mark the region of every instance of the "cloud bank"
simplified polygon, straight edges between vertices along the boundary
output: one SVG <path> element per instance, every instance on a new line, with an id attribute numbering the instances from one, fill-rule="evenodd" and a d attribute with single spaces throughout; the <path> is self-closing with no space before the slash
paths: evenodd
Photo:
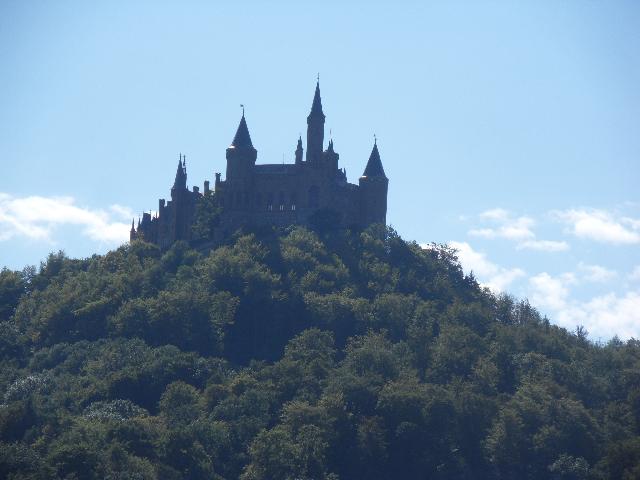
<path id="1" fill-rule="evenodd" d="M 568 210 L 551 212 L 553 217 L 565 224 L 567 232 L 579 238 L 593 240 L 597 242 L 618 245 L 630 245 L 640 243 L 640 220 L 627 217 L 618 217 L 611 212 L 599 209 L 570 209 Z"/>
<path id="2" fill-rule="evenodd" d="M 502 292 L 516 280 L 524 280 L 526 296 L 533 305 L 548 315 L 554 323 L 571 330 L 580 325 L 585 327 L 593 340 L 607 340 L 614 334 L 623 339 L 640 338 L 640 291 L 630 290 L 621 293 L 609 292 L 592 296 L 584 300 L 578 300 L 574 292 L 577 287 L 590 283 L 607 283 L 619 276 L 617 272 L 598 265 L 591 265 L 580 262 L 576 272 L 567 272 L 557 275 L 543 272 L 527 277 L 526 272 L 519 268 L 505 268 L 489 260 L 486 254 L 475 250 L 468 242 L 453 242 L 448 244 L 458 250 L 458 257 L 466 273 L 473 272 L 482 286 L 486 286 L 496 293 Z M 636 266 L 628 276 L 629 279 L 640 280 L 640 266 Z"/>
<path id="3" fill-rule="evenodd" d="M 94 209 L 78 206 L 72 197 L 45 197 L 39 196 L 17 197 L 4 193 L 0 193 L 0 242 L 18 238 L 54 243 L 54 234 L 57 228 L 68 226 L 74 226 L 80 228 L 80 234 L 98 242 L 110 245 L 117 245 L 127 240 L 130 225 L 127 221 L 134 216 L 132 211 L 128 208 L 120 205 L 112 205 L 108 210 Z"/>
<path id="4" fill-rule="evenodd" d="M 637 217 L 638 204 L 623 204 L 613 209 L 589 208 L 585 207 L 551 210 L 535 216 L 517 214 L 504 208 L 493 208 L 474 215 L 460 215 L 460 222 L 473 222 L 467 233 L 470 241 L 453 241 L 449 244 L 457 249 L 460 262 L 467 273 L 473 272 L 479 283 L 497 293 L 509 290 L 527 298 L 555 323 L 571 330 L 580 325 L 585 326 L 593 340 L 606 340 L 616 335 L 624 339 L 640 338 L 640 267 L 637 247 L 640 242 L 640 221 Z M 504 266 L 491 260 L 491 253 L 503 258 L 509 258 L 510 266 Z M 538 231 L 561 237 L 552 240 L 540 238 Z M 556 255 L 570 250 L 571 255 Z M 509 251 L 504 249 L 510 246 L 512 254 L 506 257 Z M 524 251 L 536 251 L 535 257 Z"/>
<path id="5" fill-rule="evenodd" d="M 592 339 L 609 339 L 613 333 L 624 339 L 632 338 L 639 338 L 640 318 L 640 291 L 629 291 L 621 295 L 613 292 L 596 296 L 583 302 L 571 298 L 571 288 L 578 282 L 572 274 L 563 274 L 556 277 L 544 272 L 529 279 L 531 290 L 531 301 L 535 306 L 550 309 L 554 322 L 570 330 L 579 325 L 585 326 Z"/>
<path id="6" fill-rule="evenodd" d="M 491 224 L 482 228 L 477 228 L 469 230 L 469 235 L 487 239 L 504 239 L 515 242 L 517 250 L 531 250 L 547 252 L 557 252 L 569 250 L 569 245 L 566 241 L 546 240 L 542 240 L 537 238 L 533 228 L 536 224 L 535 220 L 528 216 L 513 216 L 508 210 L 501 208 L 495 208 L 483 212 L 478 216 L 481 222 Z"/>
<path id="7" fill-rule="evenodd" d="M 508 269 L 500 266 L 488 260 L 485 254 L 475 250 L 466 242 L 459 242 L 453 241 L 448 244 L 457 250 L 457 254 L 461 264 L 469 272 L 473 272 L 481 284 L 497 292 L 503 291 L 518 278 L 525 276 L 524 270 L 517 268 Z"/>

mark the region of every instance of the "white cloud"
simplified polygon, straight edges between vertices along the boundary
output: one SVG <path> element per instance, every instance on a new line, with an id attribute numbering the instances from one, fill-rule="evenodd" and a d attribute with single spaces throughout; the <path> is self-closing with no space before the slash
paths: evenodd
<path id="1" fill-rule="evenodd" d="M 531 228 L 535 224 L 534 220 L 528 217 L 524 216 L 516 218 L 511 218 L 506 210 L 500 209 L 494 209 L 480 213 L 480 217 L 486 219 L 501 223 L 497 228 L 490 228 L 474 229 L 468 232 L 470 235 L 488 238 L 503 238 L 511 240 L 520 240 L 533 238 L 535 236 Z"/>
<path id="2" fill-rule="evenodd" d="M 569 244 L 563 241 L 545 240 L 541 240 L 537 239 L 533 229 L 536 223 L 534 219 L 528 216 L 523 216 L 515 217 L 508 210 L 501 208 L 496 208 L 480 213 L 479 217 L 482 221 L 492 223 L 490 227 L 477 228 L 469 230 L 468 235 L 489 239 L 501 238 L 517 242 L 516 248 L 519 250 L 532 250 L 548 252 L 554 252 L 565 251 L 569 249 Z"/>
<path id="3" fill-rule="evenodd" d="M 484 253 L 475 250 L 466 242 L 451 242 L 452 246 L 458 249 L 458 255 L 465 271 L 473 270 L 480 283 L 497 291 L 514 286 L 555 323 L 572 330 L 578 325 L 585 326 L 594 340 L 610 338 L 616 334 L 623 338 L 640 338 L 640 265 L 631 263 L 629 272 L 617 271 L 607 262 L 607 250 L 592 251 L 592 245 L 584 244 L 573 245 L 568 236 L 553 240 L 537 238 L 538 228 L 550 228 L 548 220 L 554 220 L 556 232 L 611 245 L 640 245 L 640 220 L 637 213 L 621 210 L 578 208 L 551 211 L 541 216 L 520 215 L 503 208 L 495 208 L 466 219 L 476 221 L 467 233 L 475 238 L 509 240 L 516 249 L 543 252 L 565 252 L 575 247 L 574 256 L 557 258 L 558 264 L 539 264 L 515 263 L 528 269 L 540 268 L 530 277 L 520 268 L 505 268 L 491 262 Z M 575 267 L 569 273 L 558 273 L 544 268 L 562 267 L 563 261 L 571 261 Z M 530 260 L 529 256 L 519 257 L 522 262 Z M 503 244 L 490 247 L 503 248 Z"/>
<path id="4" fill-rule="evenodd" d="M 629 291 L 622 296 L 612 293 L 608 293 L 604 295 L 595 297 L 587 302 L 581 303 L 573 303 L 557 312 L 557 322 L 561 325 L 571 328 L 580 325 L 585 326 L 592 339 L 609 339 L 614 333 L 623 339 L 640 338 L 640 292 Z"/>
<path id="5" fill-rule="evenodd" d="M 531 288 L 531 300 L 534 305 L 542 307 L 547 307 L 556 310 L 562 309 L 566 306 L 570 291 L 569 286 L 575 283 L 575 275 L 568 273 L 555 277 L 551 276 L 546 272 L 544 272 L 529 278 L 529 284 Z"/>
<path id="6" fill-rule="evenodd" d="M 568 243 L 564 241 L 540 240 L 527 240 L 518 244 L 516 248 L 519 250 L 525 249 L 541 251 L 550 252 L 555 252 L 566 251 L 570 248 Z"/>
<path id="7" fill-rule="evenodd" d="M 567 225 L 569 232 L 578 237 L 594 240 L 599 242 L 619 245 L 624 244 L 635 244 L 640 243 L 640 220 L 638 220 L 626 217 L 618 219 L 611 213 L 604 210 L 571 209 L 569 210 L 552 212 L 553 216 Z"/>
<path id="8" fill-rule="evenodd" d="M 109 210 L 119 217 L 120 219 L 128 221 L 128 220 L 133 218 L 137 215 L 128 207 L 117 204 L 109 206 Z"/>
<path id="9" fill-rule="evenodd" d="M 580 325 L 585 326 L 592 340 L 607 339 L 617 334 L 621 339 L 640 338 L 640 292 L 628 291 L 621 295 L 611 292 L 596 296 L 585 301 L 579 301 L 572 297 L 571 287 L 578 283 L 575 275 L 571 273 L 565 273 L 556 277 L 544 272 L 530 278 L 529 282 L 531 303 L 538 308 L 548 310 L 552 321 L 557 324 L 571 330 Z"/>
<path id="10" fill-rule="evenodd" d="M 622 223 L 627 225 L 636 230 L 640 230 L 640 221 L 639 219 L 635 219 L 628 217 L 624 217 L 620 219 Z"/>
<path id="11" fill-rule="evenodd" d="M 525 273 L 522 269 L 516 268 L 508 269 L 500 266 L 488 260 L 485 254 L 474 250 L 467 242 L 459 242 L 453 241 L 448 244 L 458 251 L 457 255 L 465 271 L 470 272 L 472 271 L 481 284 L 488 287 L 492 290 L 498 292 L 503 291 L 515 280 L 525 275 Z"/>
<path id="12" fill-rule="evenodd" d="M 617 276 L 617 272 L 611 270 L 599 265 L 590 265 L 580 262 L 578 266 L 583 273 L 583 279 L 592 282 L 601 283 L 609 281 L 613 279 Z"/>
<path id="13" fill-rule="evenodd" d="M 82 234 L 92 239 L 103 243 L 117 245 L 127 240 L 130 225 L 119 220 L 129 219 L 133 217 L 131 210 L 118 204 L 110 207 L 111 213 L 98 209 L 83 208 L 75 205 L 75 200 L 71 197 L 43 197 L 39 196 L 15 197 L 5 193 L 0 193 L 0 242 L 17 237 L 24 237 L 32 240 L 53 242 L 52 236 L 55 228 L 65 226 L 77 226 L 81 228 Z"/>
<path id="14" fill-rule="evenodd" d="M 481 218 L 491 220 L 500 221 L 504 221 L 508 219 L 509 215 L 508 210 L 501 208 L 495 208 L 482 212 L 480 215 Z"/>

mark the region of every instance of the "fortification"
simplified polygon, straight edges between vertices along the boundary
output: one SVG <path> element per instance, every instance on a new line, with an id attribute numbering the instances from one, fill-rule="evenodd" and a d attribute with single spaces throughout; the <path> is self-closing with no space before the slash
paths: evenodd
<path id="1" fill-rule="evenodd" d="M 130 239 L 143 238 L 164 248 L 179 240 L 192 241 L 197 206 L 203 195 L 213 195 L 220 212 L 212 240 L 222 240 L 240 228 L 269 225 L 284 226 L 295 224 L 309 225 L 321 217 L 344 227 L 361 228 L 373 223 L 386 223 L 388 179 L 384 171 L 376 141 L 358 185 L 348 183 L 345 170 L 338 166 L 339 156 L 331 139 L 324 151 L 324 132 L 325 116 L 323 112 L 319 83 L 317 83 L 310 113 L 307 118 L 306 155 L 303 149 L 302 138 L 298 139 L 294 164 L 256 164 L 257 152 L 252 143 L 244 112 L 232 142 L 226 151 L 226 175 L 223 181 L 220 173 L 215 173 L 214 189 L 210 190 L 210 183 L 205 180 L 202 194 L 195 185 L 191 191 L 187 187 L 186 159 L 180 156 L 170 201 L 160 199 L 157 214 L 144 213 L 136 226 L 132 223 Z"/>

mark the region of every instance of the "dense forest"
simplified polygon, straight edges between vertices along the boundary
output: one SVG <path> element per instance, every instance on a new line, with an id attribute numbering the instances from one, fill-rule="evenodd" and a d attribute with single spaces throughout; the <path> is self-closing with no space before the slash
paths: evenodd
<path id="1" fill-rule="evenodd" d="M 0 272 L 0 478 L 14 479 L 409 479 L 640 479 L 640 341 L 614 338 L 605 345 L 593 344 L 582 327 L 570 332 L 552 324 L 525 301 L 491 293 L 462 271 L 454 250 L 440 244 L 425 248 L 402 239 L 390 228 L 375 226 L 361 232 L 297 229 L 238 234 L 226 244 L 207 252 L 178 242 L 166 252 L 144 242 L 134 242 L 102 256 L 73 260 L 61 252 L 50 255 L 38 268 Z"/>

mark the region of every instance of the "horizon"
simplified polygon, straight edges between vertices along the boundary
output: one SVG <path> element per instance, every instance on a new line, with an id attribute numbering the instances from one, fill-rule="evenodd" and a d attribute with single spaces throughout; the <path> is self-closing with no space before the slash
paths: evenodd
<path id="1" fill-rule="evenodd" d="M 552 322 L 570 330 L 585 325 L 592 340 L 640 338 L 640 199 L 638 195 L 640 148 L 637 124 L 640 112 L 640 31 L 640 6 L 631 1 L 616 4 L 524 2 L 516 6 L 465 2 L 409 2 L 398 5 L 324 3 L 297 10 L 293 3 L 226 5 L 112 2 L 91 5 L 71 0 L 53 5 L 5 2 L 0 7 L 0 61 L 6 74 L 0 80 L 0 141 L 7 168 L 0 182 L 0 266 L 18 269 L 43 261 L 48 252 L 61 249 L 74 258 L 109 251 L 128 239 L 131 218 L 156 208 L 158 199 L 168 197 L 178 154 L 187 155 L 188 186 L 199 185 L 225 169 L 224 151 L 233 138 L 244 104 L 249 129 L 260 163 L 291 163 L 299 133 L 303 138 L 318 71 L 326 122 L 325 145 L 331 137 L 351 184 L 363 171 L 376 136 L 389 185 L 387 222 L 407 241 L 447 243 L 458 249 L 462 267 L 495 292 L 506 292 L 528 300 Z"/>

